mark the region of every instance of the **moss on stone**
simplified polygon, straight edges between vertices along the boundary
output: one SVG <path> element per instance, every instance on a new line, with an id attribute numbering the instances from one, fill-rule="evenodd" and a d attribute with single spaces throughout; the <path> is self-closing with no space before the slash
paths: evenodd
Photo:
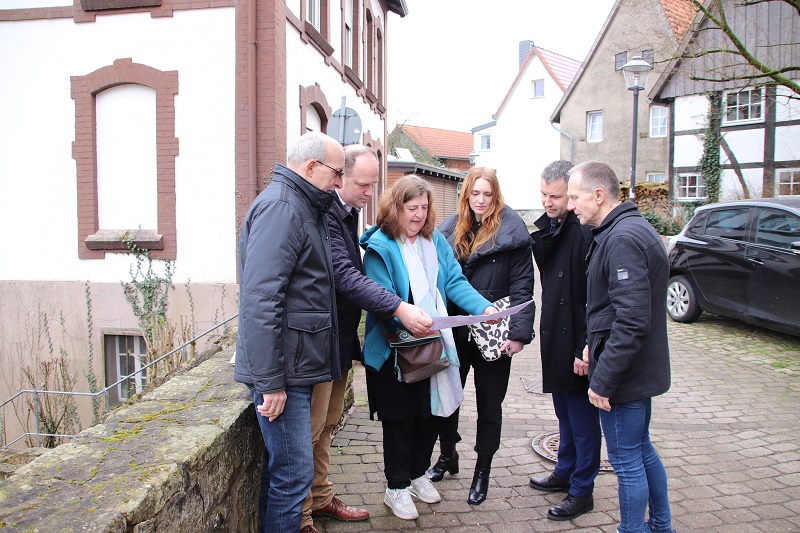
<path id="1" fill-rule="evenodd" d="M 115 442 L 123 442 L 129 438 L 133 437 L 139 434 L 142 430 L 144 428 L 144 424 L 139 424 L 128 430 L 117 431 L 114 435 L 107 437 L 101 439 L 102 441 L 110 443 Z"/>

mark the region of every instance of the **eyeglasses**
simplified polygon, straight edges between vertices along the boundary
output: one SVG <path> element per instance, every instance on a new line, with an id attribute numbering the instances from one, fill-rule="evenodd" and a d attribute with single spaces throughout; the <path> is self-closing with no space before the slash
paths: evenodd
<path id="1" fill-rule="evenodd" d="M 339 178 L 343 177 L 344 171 L 345 170 L 339 170 L 328 165 L 320 161 L 316 160 L 315 161 L 315 162 L 324 166 L 332 170 Z"/>

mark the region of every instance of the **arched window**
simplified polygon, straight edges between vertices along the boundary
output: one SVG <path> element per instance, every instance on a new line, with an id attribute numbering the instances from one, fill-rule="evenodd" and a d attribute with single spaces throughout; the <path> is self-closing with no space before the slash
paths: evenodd
<path id="1" fill-rule="evenodd" d="M 129 58 L 118 60 L 85 76 L 71 76 L 72 97 L 75 101 L 75 137 L 73 153 L 77 168 L 77 182 L 78 254 L 81 259 L 103 258 L 107 252 L 127 252 L 126 237 L 137 235 L 135 242 L 141 248 L 150 249 L 154 258 L 175 259 L 177 250 L 175 180 L 175 158 L 178 153 L 178 140 L 175 136 L 175 96 L 178 92 L 178 71 L 161 71 L 145 65 L 134 63 Z M 146 210 L 137 213 L 135 205 L 127 205 L 122 214 L 114 211 L 125 201 L 124 188 L 133 188 L 129 204 L 142 203 L 154 207 L 155 217 Z M 139 116 L 129 119 L 120 116 L 129 112 L 128 105 Z M 128 158 L 134 170 L 116 158 Z M 134 153 L 143 157 L 143 162 L 134 162 Z M 130 120 L 125 124 L 117 124 L 121 120 Z M 129 227 L 114 227 L 123 224 Z"/>
<path id="2" fill-rule="evenodd" d="M 300 98 L 299 96 L 301 127 L 300 135 L 312 130 L 327 133 L 327 127 L 329 119 L 332 115 L 332 110 L 319 84 L 305 87 L 299 86 Z"/>

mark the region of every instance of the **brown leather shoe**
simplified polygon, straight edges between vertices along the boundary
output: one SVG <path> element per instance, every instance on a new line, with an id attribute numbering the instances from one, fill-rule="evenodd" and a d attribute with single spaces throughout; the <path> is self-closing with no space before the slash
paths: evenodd
<path id="1" fill-rule="evenodd" d="M 319 532 L 313 525 L 309 525 L 302 528 L 301 527 L 300 533 L 319 533 Z"/>
<path id="2" fill-rule="evenodd" d="M 340 521 L 351 522 L 364 521 L 369 518 L 369 513 L 364 509 L 348 506 L 335 496 L 328 505 L 320 509 L 312 510 L 312 517 L 323 517 L 332 518 Z"/>

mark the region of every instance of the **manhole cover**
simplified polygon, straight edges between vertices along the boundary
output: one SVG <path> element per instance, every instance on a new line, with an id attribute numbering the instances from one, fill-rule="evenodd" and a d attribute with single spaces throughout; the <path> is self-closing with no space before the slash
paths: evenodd
<path id="1" fill-rule="evenodd" d="M 537 454 L 546 459 L 553 462 L 557 462 L 560 437 L 558 432 L 542 434 L 534 437 L 531 444 L 533 449 Z M 605 457 L 601 457 L 600 472 L 613 472 L 613 468 Z"/>

